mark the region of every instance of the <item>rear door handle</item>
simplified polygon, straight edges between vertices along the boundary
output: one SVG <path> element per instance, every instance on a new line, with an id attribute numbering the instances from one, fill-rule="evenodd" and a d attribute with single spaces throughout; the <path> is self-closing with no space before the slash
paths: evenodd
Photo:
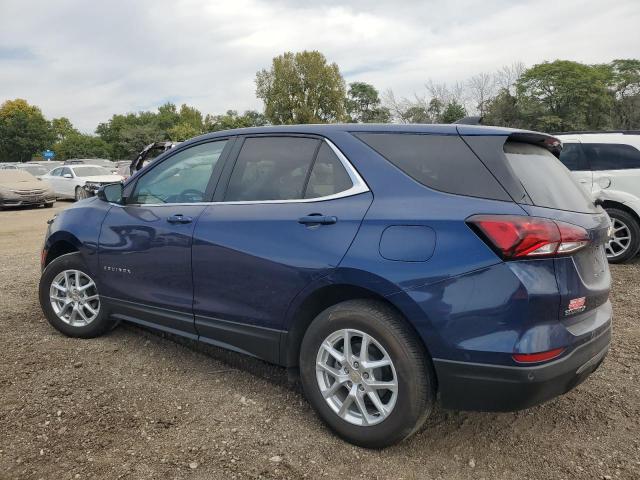
<path id="1" fill-rule="evenodd" d="M 183 216 L 182 214 L 178 214 L 167 217 L 167 222 L 173 224 L 187 224 L 192 222 L 193 220 L 192 218 L 187 216 Z"/>
<path id="2" fill-rule="evenodd" d="M 327 216 L 319 214 L 309 214 L 311 215 L 301 217 L 297 220 L 300 224 L 311 225 L 328 225 L 337 223 L 338 220 L 336 216 Z"/>

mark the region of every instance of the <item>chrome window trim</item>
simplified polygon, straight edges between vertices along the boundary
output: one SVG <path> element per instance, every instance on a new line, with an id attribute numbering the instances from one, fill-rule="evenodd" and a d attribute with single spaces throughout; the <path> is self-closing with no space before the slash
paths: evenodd
<path id="1" fill-rule="evenodd" d="M 135 204 L 123 205 L 111 203 L 112 205 L 121 207 L 130 206 L 150 207 L 171 206 L 198 206 L 221 205 L 241 205 L 266 204 L 313 203 L 349 197 L 370 191 L 369 187 L 351 163 L 337 147 L 330 140 L 323 138 L 322 142 L 326 142 L 338 158 L 347 172 L 352 182 L 352 187 L 346 190 L 330 195 L 320 197 L 305 199 L 271 200 L 233 201 L 182 203 L 173 203 Z"/>

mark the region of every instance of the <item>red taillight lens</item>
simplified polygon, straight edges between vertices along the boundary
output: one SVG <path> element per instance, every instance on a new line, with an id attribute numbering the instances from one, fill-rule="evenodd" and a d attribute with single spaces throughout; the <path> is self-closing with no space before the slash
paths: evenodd
<path id="1" fill-rule="evenodd" d="M 589 241 L 589 236 L 586 230 L 578 226 L 543 218 L 511 215 L 474 215 L 466 221 L 475 228 L 487 242 L 491 246 L 505 259 L 511 259 L 527 257 L 543 257 L 572 253 L 584 247 Z"/>
<path id="2" fill-rule="evenodd" d="M 559 356 L 564 352 L 565 348 L 558 348 L 552 350 L 530 354 L 513 354 L 512 356 L 515 361 L 521 363 L 534 363 L 548 361 L 555 358 Z"/>

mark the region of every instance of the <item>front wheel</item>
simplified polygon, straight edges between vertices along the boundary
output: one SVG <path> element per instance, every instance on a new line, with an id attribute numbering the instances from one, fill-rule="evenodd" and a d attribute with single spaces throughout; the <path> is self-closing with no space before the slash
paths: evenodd
<path id="1" fill-rule="evenodd" d="M 70 253 L 54 259 L 45 269 L 42 274 L 39 286 L 39 298 L 42 310 L 50 324 L 59 331 L 70 337 L 90 338 L 99 336 L 111 329 L 116 323 L 109 318 L 108 312 L 101 301 L 97 286 L 93 277 L 79 253 Z"/>
<path id="2" fill-rule="evenodd" d="M 83 199 L 88 198 L 87 191 L 86 193 L 85 189 L 79 186 L 75 188 L 75 200 L 78 201 Z"/>
<path id="3" fill-rule="evenodd" d="M 322 419 L 340 436 L 351 443 L 368 448 L 382 448 L 402 441 L 420 428 L 430 413 L 435 399 L 435 375 L 427 353 L 417 335 L 392 308 L 380 302 L 364 300 L 351 300 L 331 307 L 320 314 L 309 327 L 303 339 L 300 356 L 301 380 L 306 397 Z"/>
<path id="4" fill-rule="evenodd" d="M 606 246 L 606 252 L 607 258 L 610 263 L 623 263 L 632 259 L 638 252 L 640 248 L 640 226 L 634 216 L 623 210 L 612 208 L 605 209 L 611 219 L 613 230 L 612 235 Z"/>

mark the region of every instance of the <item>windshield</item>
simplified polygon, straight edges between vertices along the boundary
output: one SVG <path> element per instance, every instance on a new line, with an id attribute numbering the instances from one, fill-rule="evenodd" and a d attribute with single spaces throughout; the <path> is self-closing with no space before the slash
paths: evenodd
<path id="1" fill-rule="evenodd" d="M 88 166 L 77 166 L 73 167 L 73 171 L 77 177 L 101 176 L 104 175 L 111 175 L 111 171 L 107 169 L 100 166 L 86 165 Z"/>
<path id="2" fill-rule="evenodd" d="M 25 166 L 19 168 L 35 176 L 39 176 L 47 174 L 49 170 L 46 167 L 33 165 L 34 166 Z"/>
<path id="3" fill-rule="evenodd" d="M 598 211 L 585 190 L 575 181 L 570 172 L 552 153 L 541 147 L 521 142 L 507 141 L 504 147 L 504 151 L 511 167 L 534 204 L 537 206 L 569 211 L 588 213 L 593 213 Z"/>

